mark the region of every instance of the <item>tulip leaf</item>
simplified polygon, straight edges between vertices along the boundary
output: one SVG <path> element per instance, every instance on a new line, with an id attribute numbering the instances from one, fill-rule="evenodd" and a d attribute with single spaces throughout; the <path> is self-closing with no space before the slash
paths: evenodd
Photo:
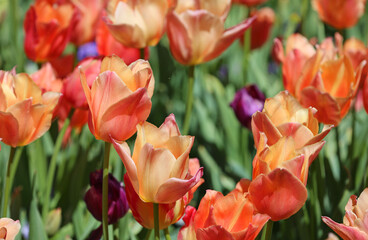
<path id="1" fill-rule="evenodd" d="M 37 201 L 35 196 L 34 196 L 32 201 L 31 202 L 30 210 L 29 227 L 30 228 L 29 233 L 29 239 L 46 240 L 48 239 L 47 236 L 42 219 L 37 206 Z"/>

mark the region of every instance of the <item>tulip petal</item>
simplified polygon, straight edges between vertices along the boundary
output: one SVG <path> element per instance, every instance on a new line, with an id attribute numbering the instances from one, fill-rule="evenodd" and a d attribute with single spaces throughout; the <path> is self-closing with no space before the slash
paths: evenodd
<path id="1" fill-rule="evenodd" d="M 200 168 L 195 175 L 191 178 L 186 180 L 182 179 L 174 178 L 170 178 L 160 185 L 157 191 L 157 193 L 155 197 L 155 201 L 157 202 L 164 203 L 168 203 L 176 201 L 180 198 L 182 197 L 192 188 L 198 183 L 203 175 L 203 168 Z M 166 162 L 166 166 L 167 168 L 167 164 Z"/>
<path id="2" fill-rule="evenodd" d="M 171 201 L 164 201 L 167 199 L 157 199 L 158 192 L 160 187 L 169 179 L 170 171 L 174 165 L 176 160 L 170 151 L 166 149 L 160 148 L 155 149 L 150 143 L 146 143 L 141 150 L 137 166 L 137 170 L 139 185 L 139 191 L 138 193 L 143 201 L 147 202 L 166 203 L 170 203 L 176 201 L 186 193 Z"/>
<path id="3" fill-rule="evenodd" d="M 255 17 L 252 17 L 245 20 L 241 23 L 237 25 L 225 30 L 222 36 L 217 42 L 213 50 L 208 54 L 206 56 L 203 61 L 209 61 L 215 58 L 221 54 L 223 52 L 237 39 L 242 35 L 243 35 L 246 30 L 250 27 L 252 23 L 255 19 Z"/>
<path id="4" fill-rule="evenodd" d="M 279 126 L 278 125 L 278 129 L 283 136 L 287 136 L 293 138 L 296 144 L 295 143 L 295 148 L 298 149 L 304 146 L 310 139 L 314 137 L 313 133 L 304 125 L 303 124 L 291 122 L 292 123 L 286 123 Z"/>
<path id="5" fill-rule="evenodd" d="M 154 83 L 155 83 L 153 74 L 149 63 L 150 62 L 139 59 L 131 64 L 129 67 L 134 74 L 134 77 L 127 79 L 122 78 L 130 89 L 135 92 L 137 89 L 145 87 L 147 90 L 150 98 L 152 97 L 154 88 Z"/>
<path id="6" fill-rule="evenodd" d="M 273 221 L 277 221 L 288 218 L 297 212 L 304 204 L 307 198 L 307 191 L 303 183 L 287 170 L 277 168 L 267 175 L 262 174 L 253 180 L 249 187 L 249 195 L 252 202 L 260 213 L 264 213 L 269 215 Z"/>
<path id="7" fill-rule="evenodd" d="M 146 88 L 140 88 L 134 93 L 110 106 L 101 117 L 101 123 L 99 131 L 100 132 L 100 136 L 103 140 L 108 141 L 110 140 L 109 135 L 113 138 L 118 141 L 124 141 L 131 137 L 136 131 L 136 126 L 141 123 L 145 121 L 150 113 L 152 104 L 147 92 Z M 116 129 L 112 132 L 111 129 Z"/>
<path id="8" fill-rule="evenodd" d="M 103 59 L 101 63 L 101 68 L 100 72 L 103 73 L 103 72 L 108 71 L 115 72 L 122 81 L 127 85 L 129 89 L 133 92 L 138 88 L 131 87 L 132 83 L 128 82 L 134 79 L 132 70 L 129 68 L 121 58 L 115 55 L 111 55 L 113 56 L 108 56 Z"/>
<path id="9" fill-rule="evenodd" d="M 123 162 L 130 180 L 136 192 L 139 192 L 139 184 L 137 170 L 136 164 L 133 160 L 130 155 L 130 151 L 129 147 L 125 141 L 121 144 L 116 141 L 112 138 L 110 138 L 113 145 L 116 151 Z"/>
<path id="10" fill-rule="evenodd" d="M 170 150 L 177 160 L 176 160 L 175 164 L 172 169 L 170 175 L 170 177 L 179 178 L 184 179 L 188 172 L 189 156 L 189 154 L 194 142 L 194 137 L 184 136 L 176 136 L 176 137 L 169 138 L 171 139 L 165 145 L 166 148 Z"/>
<path id="11" fill-rule="evenodd" d="M 33 105 L 34 104 L 41 103 L 42 101 L 42 96 L 41 98 L 42 91 L 30 77 L 29 75 L 25 73 L 21 73 L 16 75 L 14 83 L 14 90 L 18 100 L 23 100 L 28 98 L 32 98 Z"/>
<path id="12" fill-rule="evenodd" d="M 191 40 L 187 29 L 184 23 L 174 11 L 172 11 L 167 14 L 167 35 L 170 42 L 170 48 L 171 52 L 176 60 L 180 63 L 185 65 L 190 63 L 192 56 L 192 51 Z"/>
<path id="13" fill-rule="evenodd" d="M 333 124 L 337 126 L 341 120 L 340 112 L 340 108 L 335 99 L 332 98 L 330 94 L 321 91 L 312 87 L 307 87 L 302 90 L 300 100 L 301 104 L 307 107 L 311 106 L 315 107 L 318 111 L 315 116 L 319 121 L 328 124 Z"/>
<path id="14" fill-rule="evenodd" d="M 205 228 L 209 226 L 214 225 L 216 224 L 213 213 L 213 206 L 217 200 L 222 198 L 223 194 L 220 192 L 212 190 L 206 190 L 206 192 L 205 196 L 201 199 L 195 218 L 194 217 L 195 222 L 195 226 L 198 228 Z"/>
<path id="15" fill-rule="evenodd" d="M 322 221 L 325 223 L 342 238 L 348 240 L 364 240 L 368 239 L 368 235 L 362 231 L 355 227 L 350 227 L 343 224 L 341 224 L 337 223 L 328 217 L 322 216 Z"/>
<path id="16" fill-rule="evenodd" d="M 263 132 L 267 137 L 267 142 L 270 146 L 271 145 L 275 144 L 282 136 L 282 135 L 272 122 L 268 116 L 265 113 L 261 112 L 256 112 L 252 117 L 252 131 L 254 138 L 255 146 L 258 150 L 258 144 L 260 140 L 260 132 Z"/>
<path id="17" fill-rule="evenodd" d="M 228 240 L 235 240 L 235 238 L 227 231 L 220 225 L 214 225 L 207 228 L 203 228 L 197 229 L 196 234 L 197 240 L 211 240 L 215 239 Z"/>
<path id="18" fill-rule="evenodd" d="M 7 144 L 13 146 L 11 147 L 15 147 L 18 145 L 19 137 L 19 125 L 17 120 L 11 113 L 5 112 L 1 112 L 0 110 L 0 138 L 2 138 L 2 141 Z"/>

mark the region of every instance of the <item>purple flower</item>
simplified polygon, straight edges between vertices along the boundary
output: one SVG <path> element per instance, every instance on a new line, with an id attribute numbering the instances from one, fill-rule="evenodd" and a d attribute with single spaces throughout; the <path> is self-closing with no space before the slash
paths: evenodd
<path id="1" fill-rule="evenodd" d="M 80 46 L 79 47 L 77 53 L 77 59 L 80 61 L 88 57 L 95 57 L 99 55 L 97 50 L 97 46 L 95 42 L 89 42 L 84 44 Z"/>
<path id="2" fill-rule="evenodd" d="M 117 222 L 121 218 L 125 215 L 129 208 L 124 187 L 114 178 L 112 174 L 109 174 L 108 181 L 108 223 L 113 224 Z M 102 183 L 103 175 L 102 170 L 98 170 L 91 173 L 90 176 L 90 181 L 91 187 L 86 193 L 84 199 L 86 203 L 88 209 L 91 213 L 97 220 L 102 221 Z"/>
<path id="3" fill-rule="evenodd" d="M 253 114 L 258 111 L 262 111 L 264 105 L 265 99 L 264 94 L 260 91 L 256 85 L 249 85 L 239 90 L 235 95 L 234 99 L 230 105 L 233 109 L 235 113 L 236 117 L 237 117 L 241 124 L 251 130 L 251 119 Z"/>

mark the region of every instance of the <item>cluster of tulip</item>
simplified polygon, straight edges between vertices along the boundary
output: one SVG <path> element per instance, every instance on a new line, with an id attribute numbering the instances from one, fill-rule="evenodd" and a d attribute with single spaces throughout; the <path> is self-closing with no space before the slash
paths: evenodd
<path id="1" fill-rule="evenodd" d="M 30 60 L 44 64 L 33 74 L 0 71 L 0 140 L 11 148 L 1 199 L 0 239 L 14 240 L 21 227 L 19 222 L 8 218 L 9 199 L 19 158 L 15 157 L 16 151 L 40 138 L 50 129 L 53 120 L 58 119 L 59 133 L 51 159 L 47 178 L 50 182 L 45 189 L 42 216 L 45 220 L 52 208 L 50 202 L 57 158 L 61 145 L 67 147 L 73 131 L 80 133 L 86 124 L 95 138 L 105 142 L 103 169 L 90 173 L 90 187 L 84 196 L 86 206 L 95 219 L 103 223 L 89 234 L 89 239 L 109 239 L 108 225 L 117 223 L 129 210 L 142 227 L 155 230 L 155 238 L 159 239 L 160 232 L 183 218 L 184 224 L 178 232 L 178 239 L 188 240 L 217 239 L 232 240 L 255 239 L 267 223 L 265 236 L 270 237 L 273 222 L 286 219 L 297 213 L 308 199 L 307 183 L 309 168 L 325 144 L 324 139 L 333 127 L 338 126 L 354 104 L 362 102 L 368 113 L 368 49 L 359 39 L 351 38 L 343 42 L 342 34 L 336 33 L 334 38 L 326 38 L 319 45 L 315 39 L 309 40 L 297 32 L 286 39 L 285 51 L 282 39 L 276 38 L 272 48 L 273 61 L 282 64 L 282 76 L 285 90 L 267 99 L 255 84 L 238 90 L 230 106 L 241 124 L 251 130 L 256 151 L 252 164 L 252 180 L 244 178 L 225 196 L 219 191 L 207 190 L 197 209 L 189 204 L 199 186 L 204 183 L 204 169 L 197 158 L 189 158 L 195 137 L 188 135 L 193 101 L 194 67 L 219 57 L 235 40 L 240 39 L 245 49 L 253 50 L 264 45 L 268 39 L 276 17 L 270 7 L 254 8 L 267 0 L 238 0 L 233 3 L 244 4 L 251 8 L 246 19 L 231 28 L 225 29 L 225 23 L 232 5 L 232 0 L 211 1 L 205 0 L 36 0 L 27 12 L 24 21 L 24 51 Z M 149 46 L 156 46 L 166 32 L 171 53 L 177 62 L 190 68 L 187 100 L 182 135 L 173 113 L 169 115 L 159 128 L 146 121 L 151 113 L 155 84 L 154 73 L 149 62 Z M 358 200 L 354 194 L 347 203 L 344 224 L 339 224 L 327 217 L 322 217 L 323 221 L 344 239 L 368 239 L 368 190 L 364 189 Z M 364 12 L 365 0 L 346 1 L 314 0 L 312 4 L 322 20 L 334 27 L 340 29 L 354 26 Z M 111 145 L 123 162 L 126 172 L 121 183 L 109 172 Z M 68 43 L 78 47 L 77 57 L 64 54 Z M 134 148 L 128 144 L 135 134 Z"/>

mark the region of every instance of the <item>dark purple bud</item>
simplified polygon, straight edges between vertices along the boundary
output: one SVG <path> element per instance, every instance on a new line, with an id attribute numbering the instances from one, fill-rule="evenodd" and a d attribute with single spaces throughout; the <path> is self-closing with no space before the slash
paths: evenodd
<path id="1" fill-rule="evenodd" d="M 97 46 L 95 42 L 89 42 L 84 44 L 80 46 L 79 47 L 77 53 L 77 59 L 80 61 L 88 57 L 95 57 L 99 55 L 97 50 Z"/>
<path id="2" fill-rule="evenodd" d="M 256 85 L 249 85 L 239 90 L 235 95 L 234 99 L 230 105 L 233 109 L 235 113 L 236 117 L 237 117 L 241 124 L 251 130 L 251 119 L 253 114 L 258 111 L 262 111 L 264 105 L 265 99 L 264 94 L 260 91 Z"/>
<path id="3" fill-rule="evenodd" d="M 121 218 L 125 215 L 129 208 L 124 187 L 114 178 L 112 174 L 109 174 L 108 181 L 108 223 L 113 224 L 117 222 Z M 97 220 L 102 221 L 102 185 L 103 175 L 102 170 L 97 170 L 97 171 L 90 173 L 90 180 L 91 188 L 87 191 L 85 195 L 84 200 L 86 202 L 87 208 L 91 213 Z"/>

